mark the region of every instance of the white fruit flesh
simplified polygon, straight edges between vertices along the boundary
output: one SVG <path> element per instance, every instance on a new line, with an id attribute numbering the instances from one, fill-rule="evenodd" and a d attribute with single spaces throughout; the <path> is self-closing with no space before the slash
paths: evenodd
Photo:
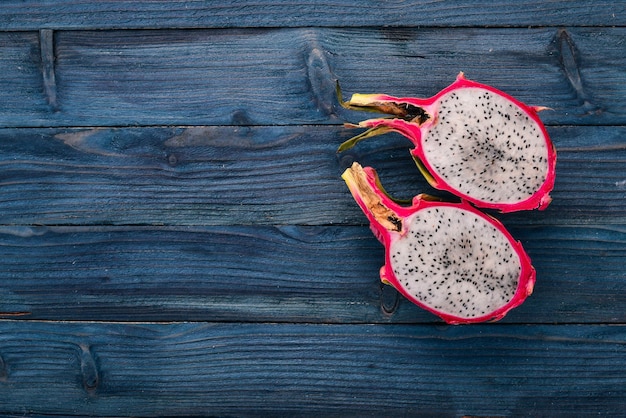
<path id="1" fill-rule="evenodd" d="M 441 97 L 436 119 L 433 125 L 423 136 L 422 147 L 425 159 L 431 165 L 431 169 L 459 192 L 485 202 L 512 203 L 526 200 L 538 190 L 546 179 L 548 170 L 548 145 L 539 124 L 510 100 L 486 89 L 473 87 L 453 90 Z"/>
<path id="2" fill-rule="evenodd" d="M 471 212 L 454 207 L 442 206 L 419 211 L 404 220 L 405 233 L 389 244 L 390 263 L 396 277 L 405 290 L 422 303 L 439 312 L 464 318 L 474 318 L 484 316 L 506 305 L 513 297 L 517 288 L 521 270 L 520 259 L 506 236 L 488 221 Z"/>

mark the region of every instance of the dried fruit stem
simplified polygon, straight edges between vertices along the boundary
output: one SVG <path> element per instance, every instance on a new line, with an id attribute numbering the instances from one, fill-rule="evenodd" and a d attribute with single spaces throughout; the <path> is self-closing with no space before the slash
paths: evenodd
<path id="1" fill-rule="evenodd" d="M 384 193 L 377 193 L 373 185 L 382 192 L 375 173 L 372 169 L 372 179 L 368 178 L 368 175 L 359 163 L 354 162 L 350 168 L 346 169 L 342 176 L 358 204 L 368 216 L 371 222 L 376 222 L 389 231 L 402 232 L 402 220 L 394 210 L 389 207 L 391 202 L 384 202 L 382 196 Z"/>

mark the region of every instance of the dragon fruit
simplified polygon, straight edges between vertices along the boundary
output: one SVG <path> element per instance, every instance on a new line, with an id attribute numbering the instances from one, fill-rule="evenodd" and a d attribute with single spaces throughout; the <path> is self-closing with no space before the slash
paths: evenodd
<path id="1" fill-rule="evenodd" d="M 421 172 L 433 187 L 450 192 L 482 208 L 498 209 L 503 212 L 546 208 L 551 200 L 549 193 L 553 188 L 555 177 L 556 151 L 537 113 L 547 108 L 541 107 L 531 107 L 492 87 L 468 80 L 461 72 L 455 82 L 430 99 L 400 98 L 378 94 L 354 94 L 349 101 L 343 102 L 338 86 L 337 91 L 341 105 L 347 109 L 371 111 L 388 114 L 392 117 L 365 120 L 356 125 L 347 124 L 347 126 L 368 128 L 368 130 L 343 143 L 339 148 L 339 152 L 349 149 L 361 140 L 392 131 L 399 132 L 408 138 L 415 146 L 411 153 Z"/>
<path id="2" fill-rule="evenodd" d="M 343 173 L 343 177 L 356 201 L 369 220 L 372 231 L 385 247 L 385 263 L 380 272 L 381 281 L 391 285 L 412 302 L 452 324 L 481 322 L 501 319 L 511 309 L 521 304 L 532 292 L 535 281 L 535 271 L 521 244 L 513 239 L 501 223 L 494 218 L 483 213 L 465 201 L 458 203 L 440 201 L 426 195 L 419 195 L 414 198 L 411 207 L 401 206 L 384 193 L 375 170 L 369 167 L 363 168 L 356 162 Z"/>

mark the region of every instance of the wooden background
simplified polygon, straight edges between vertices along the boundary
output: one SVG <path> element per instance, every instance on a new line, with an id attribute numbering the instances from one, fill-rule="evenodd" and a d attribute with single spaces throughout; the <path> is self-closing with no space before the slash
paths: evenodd
<path id="1" fill-rule="evenodd" d="M 5 0 L 0 9 L 0 415 L 406 416 L 626 416 L 626 1 L 614 1 L 347 1 L 77 1 L 46 2 Z M 363 115 L 341 109 L 334 98 L 334 80 L 339 79 L 346 95 L 358 91 L 429 97 L 453 81 L 461 69 L 469 78 L 496 86 L 526 102 L 553 108 L 541 114 L 558 150 L 557 181 L 549 210 L 498 216 L 526 247 L 539 273 L 534 295 L 499 323 L 448 327 L 378 282 L 383 253 L 339 175 L 354 160 L 377 168 L 387 189 L 402 198 L 431 190 L 407 156 L 408 142 L 391 134 L 337 156 L 336 146 L 355 133 L 342 127 L 344 121 L 358 122 Z"/>

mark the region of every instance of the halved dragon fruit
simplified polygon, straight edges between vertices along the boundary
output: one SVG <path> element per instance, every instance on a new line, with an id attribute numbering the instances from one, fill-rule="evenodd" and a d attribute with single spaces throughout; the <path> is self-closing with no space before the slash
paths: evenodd
<path id="1" fill-rule="evenodd" d="M 513 238 L 500 222 L 476 209 L 466 202 L 456 203 L 437 201 L 425 195 L 416 196 L 410 207 L 400 206 L 385 194 L 374 169 L 354 163 L 342 175 L 355 199 L 369 220 L 372 231 L 385 247 L 385 264 L 380 271 L 381 281 L 393 286 L 408 299 L 452 324 L 481 322 L 501 319 L 511 309 L 521 304 L 532 292 L 535 281 L 535 271 L 521 244 Z"/>
<path id="2" fill-rule="evenodd" d="M 455 82 L 430 99 L 400 98 L 378 94 L 354 94 L 349 101 L 344 102 L 338 87 L 339 100 L 343 107 L 354 110 L 363 110 L 389 114 L 393 117 L 369 119 L 350 127 L 365 127 L 370 129 L 341 144 L 339 151 L 346 150 L 364 139 L 392 131 L 399 132 L 408 138 L 415 146 L 411 153 L 422 173 L 433 187 L 450 192 L 482 208 L 498 209 L 503 212 L 546 208 L 551 200 L 549 193 L 553 188 L 555 179 L 556 151 L 537 112 L 546 108 L 528 106 L 492 87 L 467 80 L 461 72 Z"/>

